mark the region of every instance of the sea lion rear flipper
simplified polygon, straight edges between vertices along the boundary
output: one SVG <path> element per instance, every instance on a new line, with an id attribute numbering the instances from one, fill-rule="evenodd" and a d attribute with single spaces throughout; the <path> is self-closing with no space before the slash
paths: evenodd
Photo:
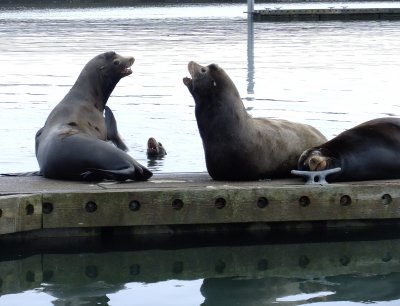
<path id="1" fill-rule="evenodd" d="M 85 172 L 81 174 L 83 180 L 90 181 L 112 180 L 119 181 L 124 181 L 128 179 L 136 180 L 140 181 L 144 181 L 150 178 L 154 174 L 145 167 L 136 167 L 132 166 L 124 169 L 117 170 L 95 169 L 89 169 Z"/>
<path id="2" fill-rule="evenodd" d="M 17 177 L 23 177 L 38 176 L 42 176 L 41 172 L 39 171 L 31 171 L 31 172 L 13 173 L 0 173 L 0 176 Z"/>
<path id="3" fill-rule="evenodd" d="M 128 149 L 120 137 L 117 129 L 117 125 L 116 120 L 111 110 L 108 106 L 105 106 L 104 113 L 107 132 L 107 140 L 111 141 L 112 142 L 120 149 L 124 151 L 128 151 Z"/>

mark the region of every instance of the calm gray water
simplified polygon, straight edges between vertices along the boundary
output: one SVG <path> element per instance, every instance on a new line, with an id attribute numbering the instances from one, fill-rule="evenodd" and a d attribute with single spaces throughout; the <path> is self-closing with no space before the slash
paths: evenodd
<path id="1" fill-rule="evenodd" d="M 156 172 L 191 171 L 205 171 L 203 152 L 194 114 L 194 103 L 181 79 L 187 75 L 187 62 L 194 60 L 202 64 L 216 63 L 225 69 L 234 81 L 251 115 L 294 120 L 316 126 L 329 138 L 356 124 L 375 117 L 400 115 L 400 102 L 397 97 L 400 71 L 400 21 L 255 23 L 253 52 L 248 52 L 246 10 L 246 3 L 227 5 L 166 5 L 142 7 L 66 9 L 0 9 L 0 137 L 1 141 L 0 172 L 20 172 L 38 169 L 34 153 L 34 135 L 43 124 L 50 111 L 65 95 L 88 60 L 100 53 L 110 50 L 136 57 L 133 75 L 120 81 L 108 103 L 117 118 L 119 130 L 132 156 Z M 21 259 L 0 260 L 0 305 L 118 305 L 324 305 L 353 305 L 367 303 L 382 305 L 399 305 L 399 240 L 350 244 L 302 245 L 269 247 L 200 249 L 171 252 L 153 251 L 143 252 L 116 252 L 63 255 L 40 254 Z M 146 143 L 150 135 L 162 142 L 169 153 L 163 160 L 148 161 L 145 154 Z M 256 9 L 275 6 L 256 2 Z M 389 6 L 400 6 L 397 1 Z"/>
<path id="2" fill-rule="evenodd" d="M 248 58 L 246 8 L 246 3 L 227 5 L 188 5 L 110 8 L 10 10 L 0 10 L 0 123 L 1 154 L 0 159 L 0 172 L 18 172 L 38 169 L 34 151 L 34 134 L 43 124 L 50 111 L 65 95 L 88 60 L 100 53 L 110 50 L 136 57 L 133 75 L 121 80 L 109 101 L 117 119 L 120 132 L 134 157 L 157 172 L 204 171 L 205 167 L 202 146 L 194 115 L 193 100 L 181 79 L 188 75 L 187 62 L 194 60 L 202 64 L 217 63 L 226 70 L 236 84 L 248 110 L 253 116 L 276 117 L 308 123 L 317 127 L 329 138 L 365 120 L 388 115 L 399 115 L 398 84 L 396 76 L 400 75 L 400 21 L 258 23 L 254 25 L 254 54 Z M 148 162 L 145 153 L 147 139 L 152 136 L 162 142 L 169 154 L 162 160 Z M 275 6 L 257 3 L 256 9 Z M 254 70 L 249 71 L 250 63 L 254 61 Z M 396 1 L 386 5 L 400 6 Z"/>

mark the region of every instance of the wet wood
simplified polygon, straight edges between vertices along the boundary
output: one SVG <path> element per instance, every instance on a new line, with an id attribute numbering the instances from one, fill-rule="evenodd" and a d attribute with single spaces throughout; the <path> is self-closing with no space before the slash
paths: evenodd
<path id="1" fill-rule="evenodd" d="M 153 226 L 250 223 L 371 220 L 400 219 L 400 180 L 321 185 L 305 185 L 302 179 L 272 180 L 248 182 L 214 182 L 206 173 L 176 173 L 174 174 L 156 174 L 150 181 L 121 183 L 107 182 L 93 184 L 81 182 L 71 182 L 50 180 L 39 177 L 0 177 L 0 234 L 14 233 L 36 229 L 113 227 L 128 226 Z"/>

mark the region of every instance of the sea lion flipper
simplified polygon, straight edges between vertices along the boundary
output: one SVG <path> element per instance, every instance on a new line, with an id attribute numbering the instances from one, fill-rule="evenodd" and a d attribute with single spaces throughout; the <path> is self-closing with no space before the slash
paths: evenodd
<path id="1" fill-rule="evenodd" d="M 116 146 L 122 150 L 124 151 L 128 151 L 127 147 L 122 140 L 118 132 L 116 120 L 111 110 L 108 106 L 105 106 L 104 111 L 105 120 L 107 132 L 107 140 L 111 141 Z"/>
<path id="2" fill-rule="evenodd" d="M 13 173 L 0 173 L 0 176 L 17 177 L 39 176 L 43 176 L 40 171 L 33 171 L 29 172 Z"/>
<path id="3" fill-rule="evenodd" d="M 119 181 L 123 181 L 134 178 L 136 180 L 148 180 L 152 176 L 152 172 L 147 169 L 148 168 L 142 167 L 136 167 L 132 166 L 127 168 L 117 170 L 95 169 L 91 169 L 81 174 L 83 180 L 90 181 L 100 181 L 105 179 Z"/>

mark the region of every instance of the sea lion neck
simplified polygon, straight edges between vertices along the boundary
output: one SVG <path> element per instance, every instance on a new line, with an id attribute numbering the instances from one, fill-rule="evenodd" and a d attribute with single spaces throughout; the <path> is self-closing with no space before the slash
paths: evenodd
<path id="1" fill-rule="evenodd" d="M 85 69 L 81 73 L 73 86 L 70 91 L 82 97 L 84 100 L 89 101 L 94 104 L 94 105 L 99 111 L 103 112 L 105 106 L 112 92 L 120 79 L 112 78 L 92 69 Z"/>

